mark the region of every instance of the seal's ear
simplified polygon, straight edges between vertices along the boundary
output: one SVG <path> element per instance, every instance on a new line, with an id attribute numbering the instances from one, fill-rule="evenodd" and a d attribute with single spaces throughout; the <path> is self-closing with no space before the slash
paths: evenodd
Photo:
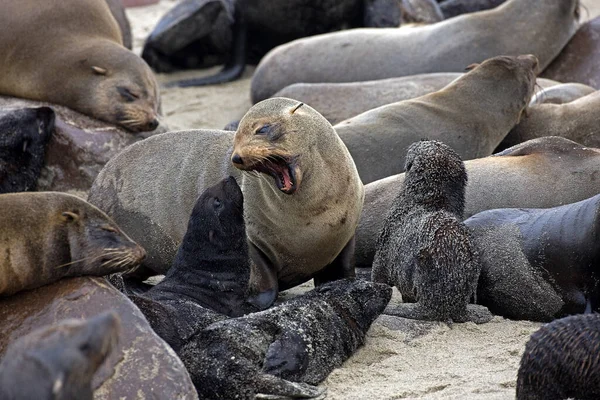
<path id="1" fill-rule="evenodd" d="M 471 64 L 465 68 L 465 71 L 470 71 L 480 65 L 479 63 L 474 63 L 472 64 Z"/>
<path id="2" fill-rule="evenodd" d="M 304 103 L 300 102 L 299 104 L 290 110 L 290 114 L 294 114 L 298 109 L 304 105 Z"/>
<path id="3" fill-rule="evenodd" d="M 98 75 L 106 75 L 108 71 L 107 70 L 107 69 L 96 66 L 92 66 L 91 68 L 94 73 Z"/>
<path id="4" fill-rule="evenodd" d="M 63 221 L 68 222 L 74 222 L 80 219 L 78 214 L 73 212 L 66 211 L 61 214 Z"/>

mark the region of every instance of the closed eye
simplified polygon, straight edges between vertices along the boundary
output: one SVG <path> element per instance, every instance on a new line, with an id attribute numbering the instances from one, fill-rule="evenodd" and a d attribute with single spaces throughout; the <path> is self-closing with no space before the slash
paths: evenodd
<path id="1" fill-rule="evenodd" d="M 106 225 L 104 226 L 102 226 L 101 229 L 105 231 L 113 233 L 117 233 L 117 230 L 114 228 L 110 226 Z"/>
<path id="2" fill-rule="evenodd" d="M 128 102 L 132 102 L 139 98 L 139 96 L 133 93 L 128 89 L 124 87 L 117 87 L 117 90 L 123 99 Z"/>
<path id="3" fill-rule="evenodd" d="M 268 133 L 270 128 L 270 125 L 265 125 L 263 126 L 255 132 L 258 135 L 263 135 Z"/>

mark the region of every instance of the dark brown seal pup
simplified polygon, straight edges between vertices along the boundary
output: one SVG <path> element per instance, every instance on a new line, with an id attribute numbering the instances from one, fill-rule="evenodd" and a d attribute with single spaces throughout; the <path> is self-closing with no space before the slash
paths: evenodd
<path id="1" fill-rule="evenodd" d="M 58 280 L 65 277 L 88 275 L 102 276 L 135 268 L 145 256 L 145 251 L 120 230 L 101 210 L 75 196 L 56 192 L 37 192 L 0 195 L 0 246 L 0 296 L 6 296 L 22 290 L 32 289 Z"/>
<path id="2" fill-rule="evenodd" d="M 406 318 L 460 322 L 472 321 L 478 323 L 488 322 L 493 316 L 484 307 L 468 304 L 475 293 L 481 267 L 473 241 L 467 229 L 462 223 L 467 174 L 460 156 L 448 146 L 438 141 L 421 141 L 410 146 L 407 152 L 405 179 L 387 216 L 377 243 L 377 249 L 373 263 L 372 276 L 373 281 L 397 287 L 401 294 L 404 303 L 388 310 L 387 313 Z"/>
<path id="3" fill-rule="evenodd" d="M 117 343 L 120 326 L 119 317 L 111 311 L 83 321 L 70 319 L 61 321 L 55 325 L 41 328 L 17 340 L 8 347 L 0 363 L 0 398 L 7 400 L 93 400 L 92 378 Z"/>
<path id="4" fill-rule="evenodd" d="M 521 144 L 489 157 L 465 162 L 469 180 L 466 190 L 465 205 L 465 219 L 481 211 L 497 208 L 520 207 L 531 207 L 547 208 L 576 202 L 600 193 L 600 181 L 598 177 L 600 166 L 600 150 L 586 147 L 560 137 L 545 137 Z M 356 266 L 370 268 L 376 248 L 376 241 L 386 215 L 393 203 L 397 189 L 404 181 L 404 174 L 399 174 L 372 183 L 365 186 L 365 203 L 356 235 Z"/>
<path id="5" fill-rule="evenodd" d="M 273 303 L 279 290 L 284 290 L 314 278 L 316 285 L 332 280 L 355 276 L 351 258 L 354 251 L 354 234 L 362 209 L 364 190 L 354 163 L 347 148 L 329 122 L 311 107 L 287 98 L 272 98 L 256 104 L 243 117 L 235 134 L 233 151 L 231 159 L 235 167 L 244 171 L 241 188 L 244 195 L 244 214 L 251 258 L 253 262 L 251 278 L 253 289 L 259 291 L 255 303 L 263 308 Z"/>
<path id="6" fill-rule="evenodd" d="M 47 145 L 54 130 L 55 114 L 51 108 L 47 107 L 38 108 L 0 109 L 0 193 L 21 192 L 36 189 L 41 170 L 44 165 Z"/>
<path id="7" fill-rule="evenodd" d="M 477 293 L 479 303 L 488 307 L 493 313 L 510 318 L 540 321 L 548 321 L 570 314 L 600 310 L 600 288 L 598 284 L 600 259 L 600 194 L 582 201 L 548 209 L 530 208 L 515 208 L 495 209 L 481 212 L 466 220 L 465 224 L 472 232 L 481 254 L 482 270 Z"/>
<path id="8" fill-rule="evenodd" d="M 142 59 L 123 46 L 120 30 L 105 0 L 50 0 L 41 2 L 36 0 L 4 0 L 0 5 L 0 52 L 6 56 L 0 59 L 0 94 L 8 95 L 64 105 L 89 116 L 118 125 L 135 132 L 154 130 L 158 125 L 159 92 L 153 73 Z M 43 26 L 47 29 L 31 29 L 32 26 Z"/>
<path id="9" fill-rule="evenodd" d="M 600 89 L 600 56 L 597 50 L 600 46 L 600 16 L 582 25 L 563 50 L 542 74 L 543 77 L 556 80 L 563 82 L 578 82 Z"/>
<path id="10" fill-rule="evenodd" d="M 254 102 L 267 98 L 286 86 L 301 82 L 353 82 L 388 78 L 434 72 L 462 72 L 468 65 L 501 55 L 535 54 L 542 70 L 554 59 L 576 31 L 578 24 L 579 0 L 510 0 L 495 9 L 456 17 L 434 24 L 419 27 L 372 29 L 364 28 L 319 35 L 295 41 L 278 47 L 267 54 L 259 64 L 252 79 L 251 95 Z M 542 41 L 538 37 L 544 37 L 549 39 Z"/>
<path id="11" fill-rule="evenodd" d="M 516 395 L 517 400 L 560 400 L 569 398 L 584 399 L 600 399 L 600 361 L 598 354 L 600 343 L 600 317 L 596 314 L 588 314 L 567 317 L 550 323 L 541 327 L 537 332 L 533 333 L 525 348 L 521 361 L 518 373 Z"/>
<path id="12" fill-rule="evenodd" d="M 187 368 L 198 391 L 200 399 L 254 399 L 255 395 L 272 396 L 262 398 L 313 398 L 321 396 L 325 390 L 313 386 L 324 380 L 334 368 L 338 367 L 364 344 L 366 333 L 373 322 L 384 309 L 391 297 L 391 289 L 385 285 L 358 280 L 345 279 L 325 284 L 305 294 L 266 311 L 215 323 L 193 337 L 183 348 L 180 355 Z"/>
<path id="13" fill-rule="evenodd" d="M 439 91 L 417 98 L 387 105 L 364 113 L 334 126 L 335 130 L 348 148 L 364 184 L 402 172 L 406 151 L 411 144 L 423 138 L 439 140 L 450 146 L 464 159 L 473 159 L 489 156 L 509 132 L 519 121 L 534 91 L 535 73 L 538 63 L 536 57 L 529 55 L 514 57 L 499 56 L 485 61 L 468 73 Z"/>

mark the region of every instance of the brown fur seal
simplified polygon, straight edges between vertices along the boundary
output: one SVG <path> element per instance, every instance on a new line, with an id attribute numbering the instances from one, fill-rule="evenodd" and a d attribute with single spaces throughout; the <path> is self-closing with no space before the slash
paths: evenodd
<path id="1" fill-rule="evenodd" d="M 120 327 L 120 319 L 116 313 L 107 312 L 83 321 L 71 319 L 63 320 L 56 324 L 38 329 L 12 343 L 6 351 L 0 364 L 0 398 L 7 400 L 19 399 L 36 400 L 93 400 L 92 378 L 99 368 L 117 344 Z"/>
<path id="2" fill-rule="evenodd" d="M 578 82 L 600 89 L 600 55 L 598 49 L 600 46 L 600 16 L 599 16 L 580 27 L 577 32 L 558 56 L 548 67 L 542 74 L 543 77 L 564 82 Z"/>
<path id="3" fill-rule="evenodd" d="M 131 131 L 153 131 L 158 125 L 159 92 L 153 73 L 144 61 L 132 52 L 123 47 L 121 34 L 105 0 L 50 0 L 41 2 L 36 0 L 4 0 L 0 5 L 0 52 L 5 55 L 0 60 L 0 94 L 8 95 L 60 104 L 85 114 L 123 127 Z M 31 29 L 41 25 L 46 29 Z"/>
<path id="4" fill-rule="evenodd" d="M 243 117 L 235 134 L 232 163 L 244 172 L 241 185 L 244 196 L 244 216 L 253 266 L 250 280 L 254 288 L 260 292 L 259 306 L 270 305 L 279 291 L 298 285 L 314 277 L 317 285 L 324 282 L 354 275 L 354 267 L 351 262 L 354 246 L 354 235 L 363 204 L 364 190 L 350 153 L 333 128 L 318 112 L 308 106 L 287 98 L 272 98 L 256 104 Z"/>
<path id="5" fill-rule="evenodd" d="M 558 137 L 545 137 L 524 143 L 492 156 L 464 162 L 470 179 L 466 189 L 465 206 L 465 219 L 487 209 L 515 207 L 547 208 L 579 201 L 595 195 L 600 192 L 600 150 L 585 147 L 566 139 Z M 372 183 L 365 186 L 365 203 L 356 236 L 356 267 L 370 267 L 375 253 L 377 236 L 381 229 L 385 215 L 392 205 L 395 195 L 395 189 L 404 181 L 404 174 L 399 174 Z"/>
<path id="6" fill-rule="evenodd" d="M 135 268 L 145 256 L 145 251 L 125 234 L 100 210 L 76 196 L 55 192 L 0 194 L 0 209 L 4 211 L 0 216 L 0 295 L 4 296 L 45 285 L 65 277 L 88 275 L 102 276 Z"/>
<path id="7" fill-rule="evenodd" d="M 448 146 L 438 141 L 421 141 L 411 145 L 407 151 L 405 179 L 386 218 L 378 239 L 372 272 L 373 281 L 397 287 L 404 303 L 389 309 L 386 313 L 406 318 L 455 322 L 468 322 L 485 323 L 492 319 L 491 313 L 482 306 L 469 304 L 476 291 L 481 267 L 474 242 L 467 228 L 462 222 L 467 174 L 460 156 Z"/>
<path id="8" fill-rule="evenodd" d="M 299 83 L 288 86 L 276 93 L 273 97 L 287 97 L 303 102 L 314 108 L 326 118 L 330 123 L 335 124 L 381 106 L 423 96 L 440 90 L 465 74 L 461 73 L 432 73 L 362 82 L 334 83 Z M 536 80 L 536 85 L 544 89 L 560 84 L 561 83 L 541 78 Z"/>
<path id="9" fill-rule="evenodd" d="M 487 60 L 440 91 L 417 98 L 380 107 L 335 125 L 335 129 L 350 151 L 362 180 L 365 184 L 403 171 L 405 154 L 410 145 L 422 138 L 439 140 L 450 146 L 464 159 L 474 159 L 490 155 L 508 133 L 519 121 L 530 100 L 534 90 L 537 59 L 531 55 L 514 57 L 501 56 Z"/>
<path id="10" fill-rule="evenodd" d="M 286 86 L 297 82 L 349 82 L 379 79 L 433 72 L 461 72 L 466 66 L 500 55 L 510 55 L 533 54 L 537 56 L 542 70 L 555 58 L 577 29 L 579 13 L 579 0 L 510 0 L 495 9 L 456 17 L 432 25 L 405 28 L 357 29 L 320 35 L 298 40 L 278 47 L 266 55 L 257 68 L 252 80 L 251 95 L 254 102 L 264 99 Z M 541 41 L 540 36 L 549 39 Z"/>
<path id="11" fill-rule="evenodd" d="M 563 104 L 571 102 L 592 93 L 597 90 L 593 87 L 577 83 L 564 83 L 566 84 L 561 84 L 537 91 L 532 98 L 529 104 L 530 107 L 535 105 L 544 104 Z"/>
<path id="12" fill-rule="evenodd" d="M 546 136 L 560 136 L 584 145 L 594 147 L 600 147 L 600 125 L 598 121 L 598 113 L 600 109 L 600 92 L 597 91 L 566 104 L 540 104 L 529 108 L 527 114 L 518 125 L 513 128 L 500 145 L 498 149 L 504 149 L 526 141 Z"/>
<path id="13" fill-rule="evenodd" d="M 587 314 L 567 317 L 542 326 L 538 331 L 532 334 L 525 347 L 518 372 L 516 395 L 517 400 L 594 399 L 600 398 L 600 359 L 597 354 L 600 349 L 600 316 L 596 314 Z"/>

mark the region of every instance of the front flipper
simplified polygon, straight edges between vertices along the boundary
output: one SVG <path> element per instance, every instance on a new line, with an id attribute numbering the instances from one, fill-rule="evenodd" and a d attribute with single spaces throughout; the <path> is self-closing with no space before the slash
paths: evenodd
<path id="1" fill-rule="evenodd" d="M 251 294 L 248 300 L 249 303 L 261 310 L 263 310 L 271 306 L 277 298 L 279 289 L 277 274 L 276 269 L 260 249 L 250 242 L 248 242 L 248 248 L 251 261 L 250 285 L 249 286 Z"/>
<path id="2" fill-rule="evenodd" d="M 256 383 L 256 399 L 282 400 L 285 399 L 325 399 L 326 389 L 304 383 L 298 383 L 289 381 L 267 374 L 263 374 L 258 376 Z"/>
<path id="3" fill-rule="evenodd" d="M 327 282 L 345 278 L 354 278 L 355 276 L 354 262 L 355 242 L 355 236 L 353 236 L 343 249 L 333 261 L 333 262 L 326 266 L 313 277 L 315 286 L 319 286 Z"/>
<path id="4" fill-rule="evenodd" d="M 440 313 L 435 310 L 429 309 L 418 303 L 404 303 L 397 305 L 389 306 L 385 309 L 384 314 L 410 319 L 447 322 L 455 322 L 459 323 L 466 322 L 473 322 L 477 324 L 487 323 L 494 317 L 489 310 L 484 306 L 472 304 L 467 305 L 466 311 L 460 315 L 455 315 L 450 318 L 444 318 Z"/>
<path id="5" fill-rule="evenodd" d="M 308 344 L 301 334 L 293 331 L 286 331 L 277 338 L 268 348 L 263 365 L 263 372 L 268 374 L 287 379 L 295 380 L 299 380 L 308 366 Z"/>

